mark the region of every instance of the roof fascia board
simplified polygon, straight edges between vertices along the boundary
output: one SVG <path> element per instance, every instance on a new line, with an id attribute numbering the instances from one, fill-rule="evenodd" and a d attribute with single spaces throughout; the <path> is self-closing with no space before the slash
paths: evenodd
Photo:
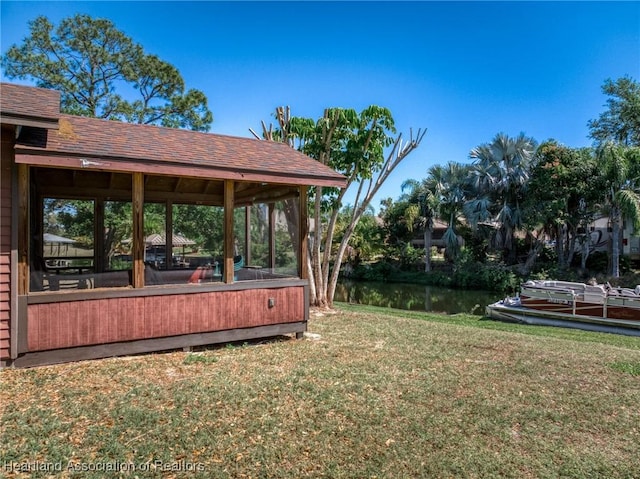
<path id="1" fill-rule="evenodd" d="M 51 130 L 59 130 L 59 120 L 52 118 L 46 118 L 34 117 L 9 113 L 2 113 L 0 116 L 0 124 L 7 124 L 19 126 L 24 126 L 48 129 Z"/>
<path id="2" fill-rule="evenodd" d="M 16 163 L 28 164 L 33 166 L 52 167 L 101 171 L 124 172 L 129 173 L 138 172 L 146 174 L 203 178 L 215 180 L 230 180 L 308 186 L 344 187 L 347 180 L 317 176 L 302 176 L 280 175 L 264 172 L 237 171 L 201 166 L 171 163 L 126 160 L 111 158 L 98 158 L 85 156 L 55 155 L 34 151 L 17 146 L 15 159 Z"/>

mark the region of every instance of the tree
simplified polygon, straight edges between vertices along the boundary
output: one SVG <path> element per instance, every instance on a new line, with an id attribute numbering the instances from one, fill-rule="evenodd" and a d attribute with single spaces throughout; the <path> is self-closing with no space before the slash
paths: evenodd
<path id="1" fill-rule="evenodd" d="M 620 252 L 620 235 L 623 219 L 632 223 L 637 231 L 640 227 L 640 179 L 638 175 L 640 171 L 640 148 L 627 148 L 612 142 L 607 142 L 599 147 L 596 154 L 602 172 L 604 199 L 604 205 L 609 214 L 612 229 L 611 242 L 611 274 L 614 278 L 618 278 L 620 274 L 619 264 Z"/>
<path id="2" fill-rule="evenodd" d="M 582 269 L 586 267 L 586 260 L 589 254 L 589 244 L 590 236 L 587 232 L 587 227 L 599 210 L 601 201 L 598 166 L 591 149 L 573 149 L 559 144 L 553 140 L 549 140 L 538 147 L 531 173 L 524 206 L 526 222 L 529 230 L 540 229 L 540 234 L 535 238 L 531 253 L 524 268 L 525 272 L 529 271 L 537 254 L 542 250 L 543 244 L 542 236 L 545 234 L 555 239 L 559 267 L 564 268 L 570 265 L 577 245 L 581 245 Z"/>
<path id="3" fill-rule="evenodd" d="M 331 307 L 343 258 L 356 227 L 377 192 L 399 163 L 419 146 L 426 131 L 418 130 L 416 137 L 411 136 L 408 142 L 403 142 L 402 135 L 394 136 L 396 132 L 393 119 L 388 109 L 372 105 L 359 113 L 352 109 L 334 108 L 326 109 L 322 117 L 316 121 L 306 118 L 291 117 L 289 108 L 278 108 L 275 114 L 278 124 L 277 128 L 263 126 L 263 137 L 268 140 L 284 142 L 341 173 L 347 178 L 347 186 L 341 189 L 317 187 L 311 191 L 310 199 L 313 203 L 314 237 L 310 249 L 308 263 L 310 274 L 310 303 L 320 307 Z M 334 238 L 338 216 L 345 195 L 353 185 L 357 191 L 349 219 L 340 242 L 334 248 Z"/>
<path id="4" fill-rule="evenodd" d="M 601 114 L 598 119 L 589 121 L 590 137 L 594 139 L 598 145 L 608 141 L 616 142 L 626 146 L 640 146 L 640 84 L 627 75 L 614 81 L 607 79 L 602 88 L 603 93 L 609 96 L 607 100 L 607 110 Z"/>
<path id="5" fill-rule="evenodd" d="M 414 217 L 406 212 L 411 209 L 412 205 L 404 193 L 395 203 L 391 198 L 387 198 L 381 201 L 381 206 L 379 215 L 383 222 L 383 228 L 385 237 L 384 239 L 386 243 L 391 246 L 398 246 L 411 241 L 414 235 L 413 233 L 415 226 L 409 223 L 414 222 Z"/>
<path id="6" fill-rule="evenodd" d="M 470 158 L 475 160 L 471 170 L 470 183 L 473 192 L 472 197 L 465 206 L 465 213 L 472 226 L 477 226 L 480 221 L 490 221 L 496 223 L 496 247 L 503 249 L 503 257 L 512 265 L 516 260 L 516 252 L 514 240 L 516 230 L 523 226 L 522 204 L 529 177 L 529 169 L 536 147 L 535 141 L 521 133 L 517 138 L 511 138 L 500 132 L 491 143 L 482 144 L 470 151 Z"/>
<path id="7" fill-rule="evenodd" d="M 419 182 L 415 180 L 407 180 L 401 186 L 402 190 L 409 189 L 408 204 L 404 212 L 409 231 L 413 231 L 414 227 L 422 229 L 423 235 L 425 258 L 425 272 L 431 271 L 431 253 L 433 228 L 438 206 L 438 199 L 434 193 L 428 187 L 425 181 Z"/>
<path id="8" fill-rule="evenodd" d="M 174 232 L 185 236 L 193 241 L 214 256 L 221 256 L 224 239 L 223 228 L 223 208 L 215 206 L 187 204 L 173 204 L 173 224 Z M 236 217 L 244 212 L 237 209 L 234 213 Z M 236 223 L 242 221 L 236 218 Z"/>
<path id="9" fill-rule="evenodd" d="M 347 251 L 348 260 L 353 266 L 357 266 L 363 261 L 368 261 L 382 253 L 384 241 L 383 238 L 383 228 L 378 224 L 373 207 L 370 205 L 362 216 L 351 237 Z M 352 207 L 348 205 L 340 210 L 337 222 L 336 229 L 335 238 L 338 243 L 342 241 L 343 234 L 350 222 L 353 213 Z"/>
<path id="10" fill-rule="evenodd" d="M 445 166 L 435 165 L 430 168 L 425 183 L 426 189 L 432 192 L 434 196 L 432 203 L 437 216 L 447 222 L 448 226 L 442 238 L 445 245 L 445 255 L 450 260 L 455 260 L 460 251 L 459 235 L 456 230 L 466 199 L 467 178 L 469 170 L 467 166 L 454 162 L 448 162 Z"/>
<path id="11" fill-rule="evenodd" d="M 61 199 L 45 198 L 43 201 L 43 233 L 50 233 L 68 237 L 73 239 L 88 246 L 93 247 L 94 241 L 94 202 L 91 200 L 65 200 Z"/>
<path id="12" fill-rule="evenodd" d="M 2 56 L 1 63 L 7 78 L 33 79 L 38 87 L 60 90 L 61 96 L 61 108 L 64 113 L 145 124 L 184 128 L 200 131 L 208 131 L 212 122 L 212 113 L 208 110 L 206 97 L 201 91 L 193 89 L 185 90 L 184 81 L 175 67 L 153 55 L 145 54 L 142 47 L 131 40 L 110 21 L 105 19 L 94 19 L 86 15 L 79 14 L 62 20 L 56 29 L 43 15 L 29 23 L 31 33 L 20 46 L 14 45 Z M 136 98 L 129 102 L 126 98 Z"/>

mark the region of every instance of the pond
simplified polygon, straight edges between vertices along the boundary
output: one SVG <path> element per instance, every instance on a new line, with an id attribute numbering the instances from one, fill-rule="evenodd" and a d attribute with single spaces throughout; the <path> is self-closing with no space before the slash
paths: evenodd
<path id="1" fill-rule="evenodd" d="M 457 290 L 432 286 L 403 283 L 389 283 L 342 281 L 337 286 L 334 299 L 337 302 L 343 302 L 418 311 L 443 312 L 448 314 L 467 313 L 482 316 L 485 310 L 485 306 L 501 299 L 506 295 L 500 293 L 474 290 Z"/>

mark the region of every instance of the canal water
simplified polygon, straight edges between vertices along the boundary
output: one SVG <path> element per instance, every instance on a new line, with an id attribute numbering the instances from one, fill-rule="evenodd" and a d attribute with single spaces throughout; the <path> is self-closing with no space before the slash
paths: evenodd
<path id="1" fill-rule="evenodd" d="M 474 290 L 457 290 L 439 287 L 404 283 L 389 283 L 367 282 L 343 281 L 338 284 L 335 292 L 334 301 L 417 311 L 440 312 L 449 314 L 466 313 L 482 316 L 487 305 L 503 299 L 504 295 L 499 293 Z"/>

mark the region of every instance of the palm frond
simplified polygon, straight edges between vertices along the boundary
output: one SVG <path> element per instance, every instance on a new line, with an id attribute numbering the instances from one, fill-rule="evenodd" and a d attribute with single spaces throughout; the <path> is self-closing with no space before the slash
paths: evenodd
<path id="1" fill-rule="evenodd" d="M 503 225 L 512 225 L 514 216 L 513 215 L 513 211 L 509 205 L 505 203 L 499 211 L 496 217 L 496 221 Z"/>
<path id="2" fill-rule="evenodd" d="M 420 186 L 420 182 L 414 179 L 406 179 L 401 185 L 401 190 L 404 194 L 405 190 L 409 190 L 410 193 L 416 191 Z"/>
<path id="3" fill-rule="evenodd" d="M 460 249 L 457 235 L 452 225 L 450 225 L 447 229 L 443 235 L 442 239 L 445 245 L 446 250 L 449 258 L 454 259 L 458 256 Z"/>
<path id="4" fill-rule="evenodd" d="M 406 225 L 408 231 L 412 232 L 414 228 L 414 225 L 420 216 L 420 210 L 418 204 L 410 204 L 404 211 L 404 217 Z"/>
<path id="5" fill-rule="evenodd" d="M 465 202 L 463 209 L 464 216 L 475 229 L 479 223 L 485 221 L 489 221 L 491 218 L 491 211 L 490 213 L 491 202 L 489 198 L 485 197 L 479 197 Z"/>
<path id="6" fill-rule="evenodd" d="M 626 219 L 632 222 L 635 230 L 640 229 L 640 193 L 627 189 L 617 191 L 616 198 L 616 203 Z"/>

